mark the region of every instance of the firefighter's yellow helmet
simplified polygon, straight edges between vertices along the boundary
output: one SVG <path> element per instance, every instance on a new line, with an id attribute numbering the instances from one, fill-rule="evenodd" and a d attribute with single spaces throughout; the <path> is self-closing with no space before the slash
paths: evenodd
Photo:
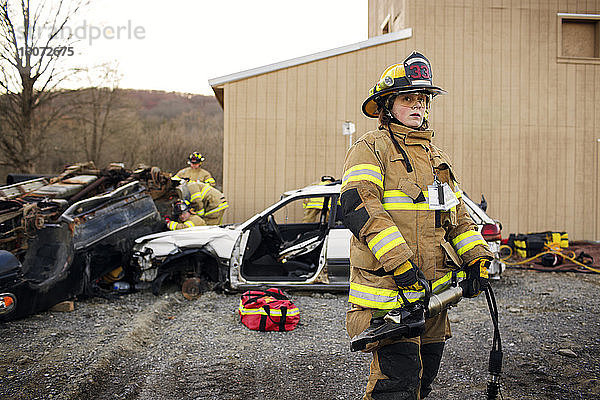
<path id="1" fill-rule="evenodd" d="M 205 157 L 199 152 L 192 152 L 188 157 L 188 163 L 194 163 L 194 164 L 203 162 L 205 159 Z"/>
<path id="2" fill-rule="evenodd" d="M 362 110 L 365 115 L 372 118 L 377 118 L 379 115 L 379 108 L 385 98 L 390 94 L 408 92 L 425 92 L 433 96 L 440 94 L 446 94 L 446 91 L 432 84 L 432 70 L 429 60 L 423 55 L 415 51 L 401 63 L 394 64 L 385 69 L 376 85 L 370 89 L 368 97 L 363 103 Z"/>

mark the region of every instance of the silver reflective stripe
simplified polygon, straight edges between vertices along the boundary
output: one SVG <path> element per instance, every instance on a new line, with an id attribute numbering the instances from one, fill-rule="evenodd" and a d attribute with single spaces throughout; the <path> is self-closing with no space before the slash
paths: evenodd
<path id="1" fill-rule="evenodd" d="M 406 243 L 403 237 L 400 233 L 400 232 L 396 230 L 389 233 L 388 235 L 381 239 L 371 248 L 372 252 L 376 255 L 384 246 L 392 242 L 394 240 L 399 238 L 402 243 Z"/>
<path id="2" fill-rule="evenodd" d="M 387 290 L 381 290 L 383 292 L 387 292 L 394 295 L 387 295 L 372 293 L 375 292 L 379 292 L 380 290 L 363 285 L 352 283 L 350 284 L 349 301 L 354 304 L 369 308 L 384 309 L 393 309 L 402 305 L 403 303 L 402 299 L 398 296 L 397 291 Z M 405 291 L 404 294 L 406 298 L 409 302 L 413 302 L 423 297 L 424 293 L 416 291 Z"/>
<path id="3" fill-rule="evenodd" d="M 383 204 L 388 203 L 405 203 L 412 204 L 414 203 L 412 199 L 410 197 L 406 196 L 394 196 L 386 197 L 384 196 L 383 200 Z"/>
<path id="4" fill-rule="evenodd" d="M 350 288 L 349 294 L 353 297 L 358 298 L 372 302 L 380 304 L 391 303 L 396 303 L 397 296 L 392 297 L 388 296 L 374 294 L 370 293 L 366 293 L 354 288 Z"/>
<path id="5" fill-rule="evenodd" d="M 344 181 L 349 180 L 347 179 L 354 176 L 365 175 L 370 175 L 374 177 L 379 180 L 383 180 L 382 174 L 368 169 L 362 169 L 358 170 L 355 170 L 350 172 L 345 175 L 343 179 Z"/>
<path id="6" fill-rule="evenodd" d="M 456 247 L 458 253 L 462 248 L 463 248 L 471 243 L 479 241 L 483 241 L 483 237 L 476 233 L 471 236 L 469 236 L 461 240 L 457 243 L 455 245 L 455 249 Z M 461 255 L 461 253 L 458 254 Z"/>
<path id="7" fill-rule="evenodd" d="M 381 289 L 361 284 L 350 282 L 349 301 L 354 304 L 369 308 L 390 310 L 402 306 L 403 301 L 399 295 L 397 290 L 385 289 Z M 456 274 L 456 281 L 459 282 L 465 279 L 466 275 L 464 271 L 458 271 L 456 272 L 449 272 L 437 280 L 432 285 L 432 293 L 436 294 L 441 292 L 453 284 L 453 275 Z M 403 293 L 409 302 L 413 302 L 423 297 L 425 291 L 404 291 Z"/>

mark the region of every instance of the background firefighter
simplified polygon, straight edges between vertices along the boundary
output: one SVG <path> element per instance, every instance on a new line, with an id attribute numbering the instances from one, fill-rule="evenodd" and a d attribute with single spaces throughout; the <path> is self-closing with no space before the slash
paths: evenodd
<path id="1" fill-rule="evenodd" d="M 422 54 L 414 52 L 401 63 L 387 67 L 361 107 L 367 117 L 379 119 L 379 128 L 364 135 L 353 144 L 346 156 L 342 181 L 341 201 L 345 224 L 352 232 L 350 259 L 351 267 L 349 302 L 353 305 L 346 317 L 347 332 L 353 337 L 368 328 L 373 319 L 381 318 L 386 312 L 403 305 L 402 295 L 408 302 L 415 301 L 424 294 L 419 278 L 425 279 L 433 287 L 448 279 L 452 270 L 459 267 L 450 262 L 449 252 L 455 251 L 467 267 L 467 288 L 484 287 L 487 283 L 487 271 L 492 255 L 472 220 L 467 215 L 451 162 L 447 155 L 430 142 L 434 132 L 429 129 L 428 114 L 433 97 L 447 92 L 432 84 L 432 70 L 429 62 Z M 380 341 L 366 348 L 374 354 L 364 399 L 419 399 L 427 397 L 439 368 L 445 341 L 451 334 L 446 311 L 425 321 L 425 332 L 419 337 Z M 479 295 L 479 290 L 465 290 L 465 298 Z"/>
<path id="2" fill-rule="evenodd" d="M 172 220 L 168 217 L 164 217 L 169 230 L 175 230 L 184 229 L 196 226 L 203 226 L 207 223 L 191 209 L 191 205 L 189 201 L 183 200 L 179 200 L 173 204 L 173 212 L 172 216 L 174 220 Z"/>
<path id="3" fill-rule="evenodd" d="M 178 196 L 181 200 L 186 200 L 191 204 L 191 208 L 196 215 L 201 217 L 207 225 L 220 225 L 225 211 L 229 206 L 225 198 L 224 194 L 215 188 L 208 184 L 199 182 L 192 182 L 188 183 L 185 179 L 180 179 L 174 175 L 172 181 L 179 184 L 176 188 Z"/>
<path id="4" fill-rule="evenodd" d="M 192 152 L 188 157 L 188 161 L 189 167 L 184 168 L 180 170 L 176 173 L 174 177 L 185 179 L 191 182 L 200 182 L 209 184 L 213 186 L 217 183 L 212 176 L 210 172 L 200 167 L 205 158 L 201 153 L 197 152 Z"/>
<path id="5" fill-rule="evenodd" d="M 319 222 L 322 210 L 324 206 L 324 197 L 312 197 L 304 200 L 302 205 L 303 207 L 303 214 L 302 223 L 312 223 Z M 328 176 L 322 176 L 320 181 L 312 183 L 312 185 L 326 185 L 331 183 L 335 181 L 335 178 Z M 331 204 L 328 204 L 328 208 L 331 209 Z"/>

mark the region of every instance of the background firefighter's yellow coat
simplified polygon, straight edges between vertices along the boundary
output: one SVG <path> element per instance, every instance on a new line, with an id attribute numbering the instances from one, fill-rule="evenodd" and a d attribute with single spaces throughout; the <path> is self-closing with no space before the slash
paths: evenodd
<path id="1" fill-rule="evenodd" d="M 397 288 L 391 274 L 394 269 L 410 259 L 422 270 L 428 280 L 438 280 L 452 270 L 445 263 L 446 255 L 441 243 L 447 240 L 466 264 L 481 256 L 492 256 L 485 241 L 478 232 L 476 226 L 467 214 L 450 160 L 443 152 L 431 143 L 432 130 L 419 131 L 392 124 L 391 127 L 401 151 L 393 143 L 389 133 L 383 129 L 366 133 L 347 151 L 342 182 L 341 201 L 345 216 L 344 221 L 354 235 L 351 240 L 350 261 L 351 265 L 350 288 L 350 302 L 367 308 L 390 309 L 398 307 Z M 459 199 L 459 204 L 448 211 L 437 211 L 429 209 L 428 196 L 428 186 L 434 183 L 434 171 L 441 183 L 448 183 Z"/>
<path id="2" fill-rule="evenodd" d="M 219 225 L 221 222 L 223 214 L 229 206 L 223 193 L 206 183 L 196 182 L 190 182 L 187 186 L 190 192 L 190 202 L 195 213 L 205 221 L 207 225 Z"/>
<path id="3" fill-rule="evenodd" d="M 202 218 L 195 214 L 191 214 L 189 218 L 183 222 L 175 221 L 171 221 L 167 224 L 168 230 L 177 230 L 184 229 L 196 226 L 203 226 L 207 225 L 205 221 Z"/>
<path id="4" fill-rule="evenodd" d="M 186 179 L 190 182 L 198 182 L 207 183 L 214 186 L 216 182 L 215 181 L 210 172 L 200 167 L 196 168 L 186 167 L 177 172 L 174 177 L 180 177 L 178 178 Z"/>

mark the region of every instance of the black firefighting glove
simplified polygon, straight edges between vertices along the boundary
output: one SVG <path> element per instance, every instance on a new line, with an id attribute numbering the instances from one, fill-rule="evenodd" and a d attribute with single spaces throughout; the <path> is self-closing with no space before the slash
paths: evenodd
<path id="1" fill-rule="evenodd" d="M 488 270 L 493 259 L 489 257 L 479 257 L 470 262 L 464 269 L 466 273 L 466 279 L 460 282 L 460 285 L 463 289 L 463 296 L 469 298 L 477 297 L 489 284 L 488 277 Z"/>
<path id="2" fill-rule="evenodd" d="M 423 272 L 419 269 L 409 260 L 399 266 L 395 269 L 393 274 L 393 278 L 396 284 L 400 290 L 410 290 L 419 291 L 424 289 L 422 285 L 419 281 L 419 278 L 425 279 Z"/>

